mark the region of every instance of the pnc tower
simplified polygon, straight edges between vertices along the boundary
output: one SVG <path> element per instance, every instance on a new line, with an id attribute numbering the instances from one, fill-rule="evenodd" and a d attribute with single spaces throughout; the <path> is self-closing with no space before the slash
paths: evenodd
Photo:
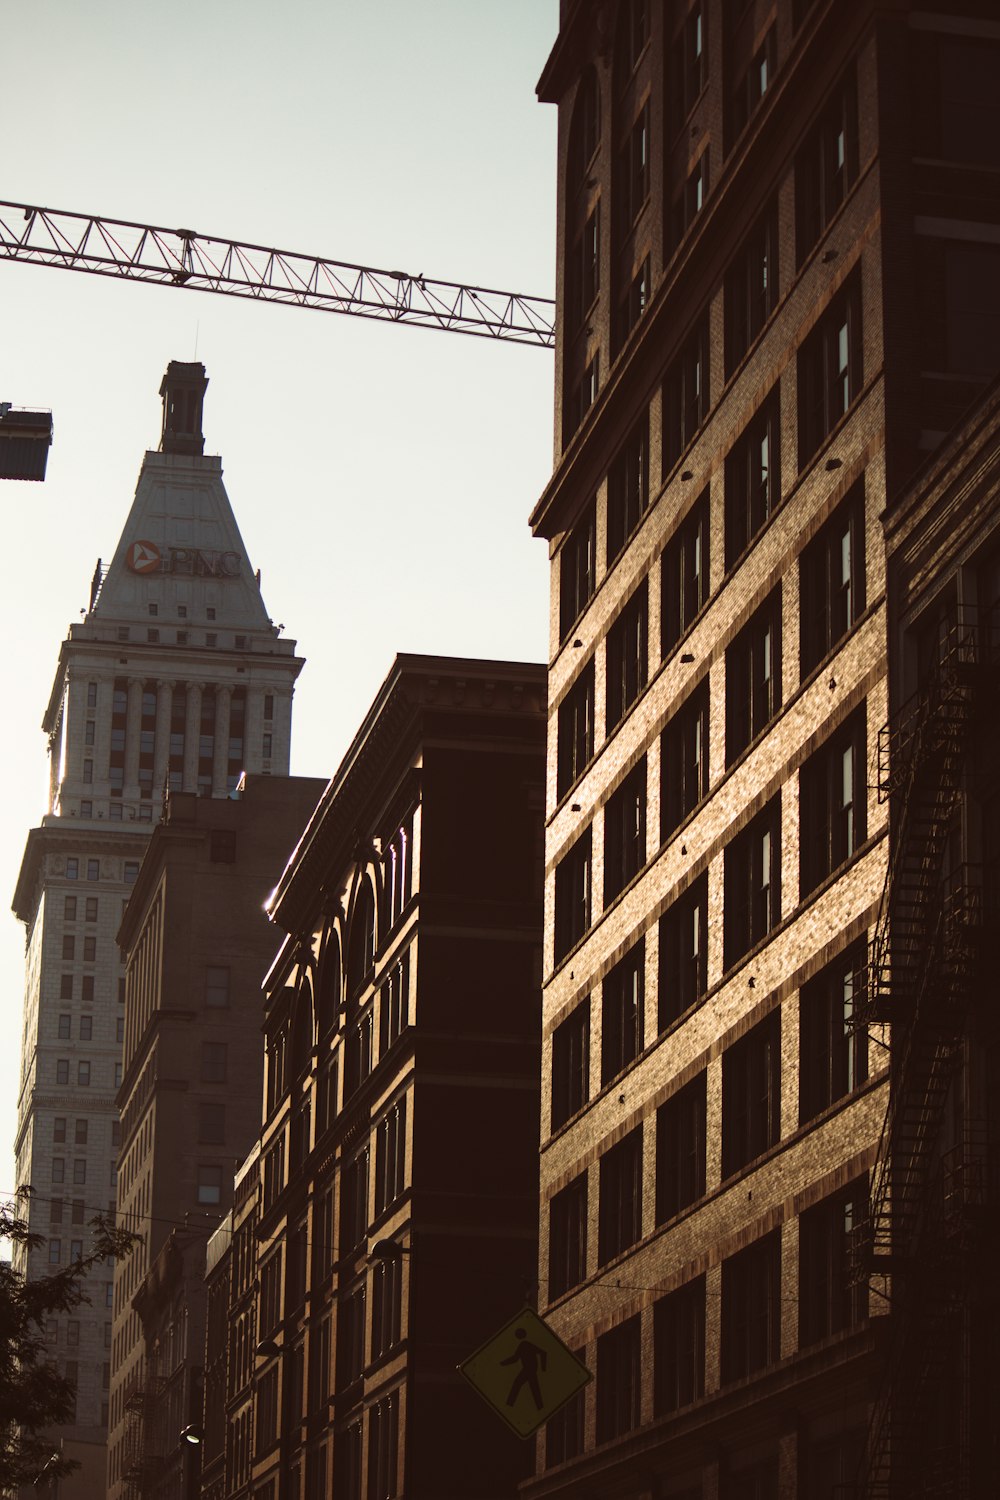
<path id="1" fill-rule="evenodd" d="M 293 685 L 303 663 L 269 618 L 223 483 L 221 459 L 203 453 L 202 410 L 207 381 L 203 365 L 171 362 L 161 385 L 163 427 L 159 450 L 146 452 L 132 505 L 111 563 L 94 574 L 89 611 L 64 639 L 43 724 L 49 742 L 50 786 L 48 812 L 29 834 L 12 906 L 28 929 L 16 1181 L 33 1188 L 28 1223 L 45 1242 L 21 1260 L 28 1275 L 42 1274 L 87 1251 L 90 1217 L 115 1202 L 120 1130 L 114 1097 L 121 1080 L 125 979 L 115 939 L 166 789 L 226 799 L 244 772 L 288 776 Z M 77 1381 L 76 1420 L 59 1433 L 64 1453 L 82 1465 L 62 1486 L 64 1500 L 103 1496 L 111 1353 L 112 1267 L 92 1275 L 87 1306 L 52 1319 L 45 1330 L 53 1359 Z"/>

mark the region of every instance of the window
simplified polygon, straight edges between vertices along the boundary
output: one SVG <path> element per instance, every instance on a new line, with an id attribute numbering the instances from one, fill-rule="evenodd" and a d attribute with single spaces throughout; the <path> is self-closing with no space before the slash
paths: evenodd
<path id="1" fill-rule="evenodd" d="M 706 70 L 705 29 L 702 4 L 698 3 L 688 11 L 680 28 L 674 36 L 671 49 L 671 67 L 672 85 L 670 103 L 671 133 L 677 133 L 691 111 L 705 84 Z"/>
<path id="2" fill-rule="evenodd" d="M 670 719 L 661 739 L 661 841 L 669 837 L 696 807 L 708 791 L 709 755 L 708 719 L 709 709 L 709 686 L 707 676 Z"/>
<path id="3" fill-rule="evenodd" d="M 86 1145 L 88 1141 L 89 1131 L 89 1122 L 87 1118 L 79 1118 L 75 1120 L 74 1138 L 76 1145 Z"/>
<path id="4" fill-rule="evenodd" d="M 376 1127 L 375 1214 L 381 1214 L 400 1198 L 406 1187 L 406 1096 L 396 1101 L 382 1117 Z"/>
<path id="5" fill-rule="evenodd" d="M 79 1086 L 89 1086 L 91 1079 L 91 1065 L 89 1061 L 84 1060 L 78 1062 L 78 1067 L 77 1071 L 78 1075 L 77 1081 Z"/>
<path id="6" fill-rule="evenodd" d="M 867 1314 L 867 1283 L 850 1277 L 850 1251 L 852 1235 L 868 1219 L 868 1179 L 860 1178 L 843 1190 L 802 1213 L 799 1222 L 799 1342 L 802 1347 L 857 1325 Z"/>
<path id="7" fill-rule="evenodd" d="M 61 1240 L 57 1238 L 48 1240 L 48 1261 L 50 1265 L 58 1265 L 61 1261 Z"/>
<path id="8" fill-rule="evenodd" d="M 804 467 L 847 411 L 860 391 L 863 377 L 860 280 L 856 274 L 827 307 L 798 353 L 799 466 Z"/>
<path id="9" fill-rule="evenodd" d="M 382 1057 L 400 1036 L 408 1023 L 408 1004 L 409 972 L 408 959 L 404 959 L 394 966 L 381 991 L 380 1035 L 380 1052 Z"/>
<path id="10" fill-rule="evenodd" d="M 59 1039 L 69 1039 L 71 1036 L 71 1015 L 62 1014 L 58 1016 L 57 1035 Z"/>
<path id="11" fill-rule="evenodd" d="M 367 1500 L 389 1500 L 397 1494 L 398 1442 L 398 1394 L 395 1391 L 369 1408 L 369 1432 Z"/>
<path id="12" fill-rule="evenodd" d="M 610 734 L 645 686 L 647 674 L 647 582 L 643 580 L 608 633 L 606 644 L 606 733 Z"/>
<path id="13" fill-rule="evenodd" d="M 201 1102 L 198 1106 L 198 1142 L 206 1144 L 225 1144 L 225 1104 L 210 1102 Z"/>
<path id="14" fill-rule="evenodd" d="M 573 434 L 596 399 L 599 387 L 599 355 L 595 352 L 579 380 L 573 385 L 565 405 L 563 425 L 564 444 L 568 443 Z"/>
<path id="15" fill-rule="evenodd" d="M 64 897 L 64 920 L 69 921 L 75 921 L 77 914 L 77 897 L 74 895 Z"/>
<path id="16" fill-rule="evenodd" d="M 603 1265 L 636 1243 L 642 1232 L 642 1127 L 638 1126 L 620 1142 L 605 1152 L 600 1161 L 599 1240 L 599 1265 Z"/>
<path id="17" fill-rule="evenodd" d="M 230 971 L 228 967 L 206 966 L 204 1000 L 206 1007 L 213 1008 L 223 1008 L 228 1006 L 230 1002 Z"/>
<path id="18" fill-rule="evenodd" d="M 744 127 L 772 84 L 776 65 L 776 28 L 772 25 L 759 49 L 755 52 L 748 65 L 737 79 L 732 96 L 731 126 L 730 139 L 734 140 Z"/>
<path id="19" fill-rule="evenodd" d="M 595 538 L 596 534 L 595 503 L 591 501 L 564 544 L 560 558 L 560 638 L 564 640 L 570 629 L 594 593 L 596 578 Z"/>
<path id="20" fill-rule="evenodd" d="M 98 897 L 89 896 L 85 898 L 85 920 L 89 923 L 96 922 L 98 918 Z"/>
<path id="21" fill-rule="evenodd" d="M 80 861 L 71 855 L 66 859 L 66 880 L 78 880 L 80 873 Z"/>
<path id="22" fill-rule="evenodd" d="M 644 756 L 607 802 L 604 820 L 604 903 L 605 909 L 638 873 L 645 863 L 646 805 L 647 767 Z"/>
<path id="23" fill-rule="evenodd" d="M 73 1000 L 74 979 L 72 974 L 67 973 L 60 976 L 60 1000 Z"/>
<path id="24" fill-rule="evenodd" d="M 641 939 L 610 972 L 603 982 L 601 1073 L 602 1087 L 615 1077 L 639 1055 L 643 1046 L 643 1005 L 645 940 Z"/>
<path id="25" fill-rule="evenodd" d="M 365 1237 L 368 1221 L 369 1152 L 366 1148 L 347 1163 L 342 1172 L 341 1201 L 341 1229 L 340 1252 L 344 1255 L 354 1250 Z"/>
<path id="26" fill-rule="evenodd" d="M 57 1084 L 69 1084 L 69 1059 L 58 1059 L 56 1063 L 56 1080 Z"/>
<path id="27" fill-rule="evenodd" d="M 853 945 L 802 987 L 799 998 L 800 1090 L 800 1121 L 804 1123 L 839 1099 L 849 1094 L 868 1078 L 866 1033 L 856 1022 L 867 971 L 867 946 L 862 942 Z"/>
<path id="28" fill-rule="evenodd" d="M 546 1468 L 568 1461 L 583 1453 L 585 1437 L 585 1392 L 581 1389 L 551 1417 L 545 1425 L 545 1458 Z M 573 1351 L 582 1364 L 586 1361 L 586 1349 Z"/>
<path id="29" fill-rule="evenodd" d="M 73 1163 L 73 1183 L 77 1185 L 85 1185 L 87 1176 L 87 1164 L 85 1159 L 76 1159 Z"/>
<path id="30" fill-rule="evenodd" d="M 80 816 L 83 818 L 91 818 L 93 814 L 93 805 L 91 801 L 87 800 L 82 800 L 80 806 Z M 110 816 L 114 817 L 114 808 L 118 804 L 113 804 Z"/>
<path id="31" fill-rule="evenodd" d="M 555 1131 L 583 1106 L 589 1098 L 589 1033 L 590 1003 L 588 998 L 578 1005 L 571 1015 L 554 1030 L 552 1041 L 552 1074 L 551 1129 Z"/>
<path id="32" fill-rule="evenodd" d="M 63 961 L 72 961 L 75 956 L 75 937 L 71 934 L 64 934 L 62 940 L 62 957 Z"/>
<path id="33" fill-rule="evenodd" d="M 372 1316 L 372 1360 L 378 1359 L 398 1344 L 401 1336 L 402 1258 L 377 1261 L 373 1269 Z"/>
<path id="34" fill-rule="evenodd" d="M 700 1000 L 707 990 L 707 874 L 703 874 L 671 906 L 660 921 L 659 995 L 658 1028 L 663 1031 Z"/>
<path id="35" fill-rule="evenodd" d="M 648 479 L 648 410 L 632 432 L 613 462 L 608 474 L 607 527 L 607 561 L 609 569 L 637 527 L 648 505 L 649 496 Z"/>
<path id="36" fill-rule="evenodd" d="M 71 1206 L 71 1223 L 75 1225 L 82 1225 L 85 1221 L 85 1202 L 81 1199 L 73 1199 Z"/>
<path id="37" fill-rule="evenodd" d="M 83 949 L 83 958 L 85 962 L 96 962 L 96 938 L 93 936 L 88 936 L 84 938 Z"/>
<path id="38" fill-rule="evenodd" d="M 780 1009 L 775 1009 L 742 1038 L 724 1051 L 722 1072 L 723 1092 L 722 1168 L 724 1178 L 739 1170 L 778 1142 L 780 1135 Z"/>
<path id="39" fill-rule="evenodd" d="M 669 368 L 663 391 L 663 473 L 665 478 L 707 417 L 709 406 L 709 343 L 707 315 L 703 315 Z"/>
<path id="40" fill-rule="evenodd" d="M 591 920 L 591 831 L 589 827 L 577 840 L 555 869 L 555 931 L 554 959 L 557 964 L 583 936 L 589 928 Z"/>
<path id="41" fill-rule="evenodd" d="M 599 1444 L 618 1437 L 638 1426 L 641 1420 L 641 1352 L 640 1317 L 636 1315 L 597 1338 L 596 1440 Z"/>
<path id="42" fill-rule="evenodd" d="M 780 1308 L 780 1233 L 776 1231 L 722 1262 L 722 1379 L 727 1382 L 748 1376 L 779 1358 Z"/>
<path id="43" fill-rule="evenodd" d="M 88 784 L 93 782 L 93 761 L 90 759 L 85 759 L 83 763 L 83 781 Z"/>
<path id="44" fill-rule="evenodd" d="M 728 1472 L 725 1491 L 726 1500 L 780 1500 L 778 1462 L 776 1454 L 772 1454 L 750 1463 L 740 1463 L 738 1467 L 733 1465 Z M 855 1488 L 852 1482 L 847 1493 Z"/>
<path id="45" fill-rule="evenodd" d="M 858 138 L 856 82 L 852 71 L 839 87 L 828 103 L 797 154 L 795 164 L 796 242 L 797 264 L 802 264 L 839 208 L 856 179 L 858 171 Z M 917 129 L 926 101 L 922 101 L 921 107 L 914 117 L 914 124 Z"/>
<path id="46" fill-rule="evenodd" d="M 557 795 L 561 798 L 578 778 L 592 759 L 594 751 L 594 707 L 595 673 L 594 662 L 592 658 L 583 669 L 560 704 L 558 712 Z"/>
<path id="47" fill-rule="evenodd" d="M 866 737 L 865 708 L 863 704 L 804 764 L 800 772 L 800 894 L 802 900 L 830 874 L 851 858 L 866 838 Z"/>
<path id="48" fill-rule="evenodd" d="M 223 1042 L 203 1041 L 202 1046 L 202 1057 L 201 1076 L 203 1081 L 216 1082 L 224 1082 L 227 1074 L 227 1044 Z"/>
<path id="49" fill-rule="evenodd" d="M 52 1166 L 51 1179 L 53 1183 L 62 1183 L 65 1179 L 65 1159 L 58 1157 L 52 1158 Z"/>
<path id="50" fill-rule="evenodd" d="M 96 708 L 97 704 L 97 686 L 96 682 L 89 682 L 87 685 L 87 695 L 86 704 L 88 708 Z"/>
<path id="51" fill-rule="evenodd" d="M 781 707 L 781 590 L 779 585 L 740 632 L 726 651 L 726 763 L 731 766 L 756 738 L 776 714 Z"/>
<path id="52" fill-rule="evenodd" d="M 709 493 L 707 489 L 693 505 L 667 545 L 662 556 L 662 650 L 665 658 L 690 627 L 709 599 Z"/>
<path id="53" fill-rule="evenodd" d="M 648 254 L 632 276 L 619 299 L 615 308 L 613 336 L 615 353 L 619 352 L 627 341 L 630 334 L 642 317 L 651 295 L 650 260 Z"/>
<path id="54" fill-rule="evenodd" d="M 53 1141 L 57 1143 L 66 1142 L 66 1117 L 55 1117 L 53 1121 Z"/>
<path id="55" fill-rule="evenodd" d="M 725 467 L 725 556 L 727 572 L 762 529 L 781 499 L 780 474 L 780 404 L 776 387 L 727 456 Z"/>
<path id="56" fill-rule="evenodd" d="M 582 77 L 573 110 L 567 154 L 567 190 L 573 193 L 583 185 L 586 170 L 598 146 L 600 131 L 599 96 L 595 72 L 590 67 Z"/>
<path id="57" fill-rule="evenodd" d="M 137 878 L 139 870 L 139 861 L 125 861 L 124 866 L 123 877 L 126 884 L 133 884 Z"/>
<path id="58" fill-rule="evenodd" d="M 100 861 L 97 859 L 88 859 L 86 877 L 88 881 L 98 881 L 100 878 Z"/>
<path id="59" fill-rule="evenodd" d="M 116 1030 L 115 1041 L 120 1044 L 124 1042 L 124 1018 L 120 1016 L 116 1018 Z"/>
<path id="60" fill-rule="evenodd" d="M 270 694 L 264 695 L 263 714 L 264 720 L 270 722 L 274 717 L 274 696 Z"/>
<path id="61" fill-rule="evenodd" d="M 678 247 L 704 206 L 709 184 L 709 150 L 706 146 L 684 183 L 681 190 L 671 202 L 668 247 L 668 256 Z"/>
<path id="62" fill-rule="evenodd" d="M 847 634 L 863 613 L 865 604 L 864 486 L 856 486 L 818 534 L 805 548 L 800 559 L 800 672 L 805 679 Z"/>
<path id="63" fill-rule="evenodd" d="M 202 1205 L 211 1206 L 219 1205 L 222 1200 L 223 1178 L 223 1170 L 221 1166 L 206 1164 L 199 1164 L 197 1171 L 197 1202 Z"/>
<path id="64" fill-rule="evenodd" d="M 697 1077 L 666 1101 L 657 1111 L 656 1222 L 661 1224 L 672 1218 L 704 1195 L 706 1178 L 706 1074 L 703 1070 Z"/>
<path id="65" fill-rule="evenodd" d="M 725 891 L 724 936 L 725 963 L 727 968 L 738 961 L 778 923 L 781 912 L 780 880 L 780 795 L 779 793 L 756 818 L 726 847 L 724 871 Z"/>
<path id="66" fill-rule="evenodd" d="M 83 975 L 81 978 L 81 1002 L 85 1005 L 93 1003 L 95 992 L 95 975 Z"/>
<path id="67" fill-rule="evenodd" d="M 705 1382 L 705 1276 L 700 1276 L 654 1303 L 653 1394 L 655 1416 L 664 1416 L 704 1396 Z"/>
<path id="68" fill-rule="evenodd" d="M 619 152 L 616 179 L 619 235 L 624 236 L 629 233 L 644 206 L 649 194 L 650 169 L 649 152 L 649 104 L 643 107 L 631 128 Z"/>
<path id="69" fill-rule="evenodd" d="M 549 1226 L 549 1299 L 553 1300 L 581 1282 L 586 1277 L 588 1178 L 585 1170 L 551 1199 Z"/>
<path id="70" fill-rule="evenodd" d="M 571 337 L 580 330 L 599 290 L 600 284 L 600 204 L 597 202 L 567 254 L 565 319 L 567 336 Z"/>
<path id="71" fill-rule="evenodd" d="M 76 1261 L 82 1259 L 83 1253 L 83 1241 L 75 1239 L 70 1241 L 70 1261 Z"/>

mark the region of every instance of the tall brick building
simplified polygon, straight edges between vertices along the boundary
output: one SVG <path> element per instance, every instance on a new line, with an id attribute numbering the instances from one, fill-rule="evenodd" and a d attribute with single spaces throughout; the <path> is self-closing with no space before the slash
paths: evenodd
<path id="1" fill-rule="evenodd" d="M 538 91 L 559 107 L 556 470 L 531 520 L 552 562 L 539 1306 L 596 1377 L 540 1440 L 529 1496 L 831 1497 L 856 1483 L 886 1494 L 869 1429 L 883 1389 L 886 1267 L 873 1260 L 870 1207 L 888 1098 L 885 1014 L 867 1006 L 868 957 L 887 874 L 887 807 L 879 797 L 878 743 L 888 712 L 884 513 L 1000 363 L 996 8 L 976 0 L 940 7 L 858 0 L 584 0 L 567 4 Z"/>

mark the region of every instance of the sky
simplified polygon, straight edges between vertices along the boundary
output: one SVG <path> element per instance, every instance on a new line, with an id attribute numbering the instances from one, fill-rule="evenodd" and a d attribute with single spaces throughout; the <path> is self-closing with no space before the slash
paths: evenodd
<path id="1" fill-rule="evenodd" d="M 307 660 L 294 699 L 292 773 L 330 777 L 398 651 L 542 661 L 548 656 L 546 543 L 532 538 L 526 520 L 552 469 L 552 360 L 546 350 L 2 261 L 0 265 L 0 400 L 53 410 L 54 436 L 45 483 L 0 485 L 5 533 L 0 619 L 7 644 L 7 724 L 0 792 L 0 893 L 9 907 L 28 829 L 46 812 L 46 747 L 40 726 L 66 629 L 85 609 L 96 559 L 110 559 L 132 500 L 143 453 L 160 439 L 160 381 L 169 359 L 204 361 L 210 382 L 205 405 L 206 452 L 222 454 L 225 483 L 268 609 Z M 554 284 L 556 112 L 533 93 L 558 27 L 558 0 L 287 0 L 279 7 L 261 0 L 33 0 L 29 6 L 0 1 L 5 65 L 0 91 L 1 199 L 168 226 L 446 280 L 552 297 Z M 0 918 L 0 1193 L 12 1189 L 25 929 L 9 914 Z"/>

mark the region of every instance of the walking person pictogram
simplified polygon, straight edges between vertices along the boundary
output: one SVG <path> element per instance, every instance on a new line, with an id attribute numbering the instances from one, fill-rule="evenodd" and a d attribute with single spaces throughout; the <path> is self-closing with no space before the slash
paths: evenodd
<path id="1" fill-rule="evenodd" d="M 526 1332 L 522 1326 L 513 1330 L 519 1342 L 513 1353 L 508 1357 L 498 1362 L 502 1365 L 520 1364 L 520 1368 L 516 1374 L 510 1388 L 506 1401 L 507 1406 L 513 1406 L 522 1387 L 527 1384 L 538 1410 L 542 1410 L 543 1402 L 538 1376 L 539 1365 L 542 1372 L 546 1370 L 547 1356 L 544 1350 L 527 1339 Z"/>

